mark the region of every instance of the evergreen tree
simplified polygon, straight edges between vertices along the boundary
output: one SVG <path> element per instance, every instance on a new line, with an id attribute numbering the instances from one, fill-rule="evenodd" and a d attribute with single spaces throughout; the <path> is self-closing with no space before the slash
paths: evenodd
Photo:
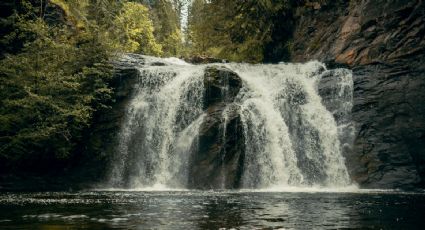
<path id="1" fill-rule="evenodd" d="M 154 30 L 155 37 L 162 46 L 164 52 L 163 56 L 179 56 L 182 44 L 182 38 L 180 26 L 180 22 L 179 5 L 176 5 L 177 1 L 174 2 L 175 4 L 167 0 L 156 0 L 153 4 L 151 13 L 153 18 L 155 31 Z"/>
<path id="2" fill-rule="evenodd" d="M 258 1 L 250 0 L 246 1 L 228 0 L 194 0 L 190 8 L 188 33 L 193 55 L 203 54 L 235 61 L 260 62 L 269 58 L 269 44 L 274 43 L 279 39 L 278 43 L 283 43 L 290 38 L 290 15 L 287 14 L 292 2 L 285 0 L 262 0 Z M 284 49 L 279 51 L 284 53 L 288 51 Z M 282 36 L 282 32 L 287 34 Z M 282 58 L 286 55 L 281 54 Z"/>

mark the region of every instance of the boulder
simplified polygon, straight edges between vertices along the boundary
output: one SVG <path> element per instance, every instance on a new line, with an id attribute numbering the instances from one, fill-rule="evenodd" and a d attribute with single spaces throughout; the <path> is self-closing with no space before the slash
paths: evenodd
<path id="1" fill-rule="evenodd" d="M 206 115 L 205 119 L 200 129 L 198 150 L 192 155 L 191 159 L 189 177 L 189 188 L 196 188 L 205 189 L 214 188 L 238 188 L 241 182 L 241 177 L 243 168 L 244 152 L 244 142 L 242 125 L 238 110 L 240 109 L 234 102 L 235 98 L 242 86 L 242 81 L 237 74 L 223 67 L 208 67 L 205 71 L 204 80 L 205 90 L 204 107 Z"/>
<path id="2" fill-rule="evenodd" d="M 201 64 L 218 63 L 227 63 L 228 61 L 226 60 L 212 57 L 204 56 L 192 56 L 184 59 L 186 62 L 194 64 Z"/>

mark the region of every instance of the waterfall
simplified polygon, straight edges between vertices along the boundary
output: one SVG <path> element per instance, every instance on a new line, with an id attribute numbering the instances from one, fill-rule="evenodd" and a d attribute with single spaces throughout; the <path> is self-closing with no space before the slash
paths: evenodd
<path id="1" fill-rule="evenodd" d="M 343 186 L 349 184 L 349 178 L 342 154 L 338 133 L 338 127 L 332 113 L 324 106 L 318 93 L 318 84 L 322 76 L 327 73 L 324 65 L 318 62 L 311 62 L 306 64 L 252 65 L 233 65 L 232 67 L 244 81 L 245 85 L 238 99 L 241 106 L 241 114 L 243 122 L 246 141 L 246 160 L 243 181 L 244 187 L 263 187 L 293 185 L 309 185 L 320 184 L 328 186 Z M 348 72 L 335 76 L 346 77 L 352 75 Z"/>
<path id="2" fill-rule="evenodd" d="M 143 56 L 145 62 L 136 64 L 139 72 L 139 79 L 127 108 L 126 116 L 118 136 L 119 142 L 111 171 L 110 184 L 116 187 L 143 188 L 151 187 L 164 188 L 184 188 L 188 186 L 192 161 L 193 156 L 198 154 L 200 131 L 208 117 L 208 108 L 204 108 L 205 92 L 204 74 L 206 68 L 215 67 L 225 68 L 237 74 L 243 84 L 235 98 L 228 98 L 229 87 L 227 82 L 220 90 L 226 107 L 222 110 L 216 148 L 226 141 L 230 118 L 227 103 L 237 105 L 237 112 L 243 128 L 244 153 L 243 162 L 240 166 L 242 170 L 240 188 L 264 188 L 294 186 L 317 186 L 336 187 L 350 185 L 350 180 L 342 153 L 351 145 L 353 131 L 351 121 L 352 95 L 353 85 L 350 71 L 345 69 L 327 70 L 324 64 L 315 61 L 304 64 L 279 64 L 259 65 L 229 63 L 225 64 L 191 65 L 177 59 L 162 59 Z M 221 182 L 218 188 L 224 188 L 227 177 L 224 165 L 228 153 L 224 146 L 215 164 L 220 164 L 217 169 Z M 319 89 L 319 84 L 327 79 L 329 84 L 326 89 Z"/>
<path id="3" fill-rule="evenodd" d="M 111 180 L 114 185 L 125 185 L 131 187 L 160 186 L 165 185 L 175 187 L 185 186 L 182 177 L 185 177 L 188 160 L 187 152 L 191 149 L 191 143 L 196 137 L 197 131 L 202 121 L 203 75 L 202 68 L 179 66 L 152 66 L 139 69 L 140 75 L 135 94 L 128 107 L 125 121 L 119 135 L 118 157 L 113 168 Z"/>

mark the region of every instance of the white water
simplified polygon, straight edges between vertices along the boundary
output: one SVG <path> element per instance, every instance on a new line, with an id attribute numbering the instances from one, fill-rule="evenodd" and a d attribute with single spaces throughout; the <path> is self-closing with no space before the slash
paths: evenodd
<path id="1" fill-rule="evenodd" d="M 202 68 L 186 68 L 182 66 L 165 66 L 161 67 L 147 67 L 140 70 L 140 77 L 136 92 L 128 108 L 125 122 L 122 127 L 118 149 L 119 155 L 112 171 L 111 182 L 116 186 L 126 182 L 130 187 L 163 186 L 181 187 L 185 185 L 186 172 L 191 144 L 196 137 L 199 127 L 203 120 L 202 107 L 203 90 Z"/>
<path id="2" fill-rule="evenodd" d="M 337 188 L 350 186 L 350 181 L 342 154 L 343 145 L 350 145 L 347 133 L 351 127 L 349 118 L 352 105 L 352 84 L 351 73 L 346 70 L 326 70 L 325 66 L 317 61 L 304 64 L 251 65 L 247 64 L 225 64 L 225 67 L 237 73 L 244 83 L 234 102 L 239 105 L 239 112 L 243 126 L 245 143 L 245 158 L 242 177 L 242 188 L 268 189 L 272 190 L 299 187 L 314 188 L 318 187 Z M 206 65 L 194 66 L 177 59 L 163 59 L 146 57 L 146 64 L 140 66 L 140 79 L 135 93 L 128 107 L 126 118 L 122 126 L 116 160 L 111 175 L 111 186 L 141 189 L 153 189 L 186 188 L 188 181 L 188 171 L 191 155 L 196 154 L 199 129 L 204 121 L 203 100 L 204 93 L 203 76 Z M 318 85 L 322 76 L 330 74 L 339 79 L 334 87 L 337 91 L 326 100 L 333 105 L 334 110 L 328 111 L 324 105 L 318 91 Z M 226 110 L 223 110 L 223 125 L 221 138 L 226 139 L 226 125 L 228 121 Z M 342 119 L 336 121 L 333 115 L 343 112 Z M 148 66 L 155 62 L 165 63 L 167 66 Z M 220 173 L 224 185 L 226 176 L 223 168 Z M 223 89 L 223 96 L 226 96 L 226 89 Z"/>
<path id="3" fill-rule="evenodd" d="M 244 127 L 246 142 L 246 161 L 243 181 L 244 187 L 256 187 L 261 188 L 294 186 L 310 186 L 314 185 L 331 186 L 347 186 L 350 182 L 341 152 L 341 146 L 338 136 L 338 127 L 332 113 L 325 108 L 318 93 L 318 84 L 322 75 L 326 73 L 324 65 L 318 62 L 310 62 L 306 64 L 252 65 L 231 65 L 232 69 L 244 80 L 245 85 L 238 99 L 241 104 L 241 113 Z M 352 84 L 350 72 L 341 73 L 340 77 Z"/>

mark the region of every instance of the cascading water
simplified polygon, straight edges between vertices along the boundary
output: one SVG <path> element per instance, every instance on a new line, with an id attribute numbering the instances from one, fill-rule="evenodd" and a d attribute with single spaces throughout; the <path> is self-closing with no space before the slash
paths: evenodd
<path id="1" fill-rule="evenodd" d="M 292 186 L 316 186 L 337 187 L 350 185 L 350 181 L 342 152 L 345 146 L 350 145 L 352 94 L 352 85 L 351 72 L 343 69 L 327 70 L 324 65 L 318 62 L 311 62 L 304 64 L 282 64 L 266 65 L 230 64 L 190 65 L 177 59 L 163 59 L 144 57 L 145 63 L 139 63 L 139 80 L 133 97 L 128 105 L 126 118 L 119 135 L 119 144 L 111 175 L 110 184 L 117 187 L 144 188 L 152 187 L 163 188 L 184 188 L 188 186 L 189 170 L 192 156 L 197 154 L 199 132 L 208 115 L 204 107 L 205 94 L 204 75 L 206 67 L 221 66 L 236 73 L 242 81 L 242 87 L 233 101 L 223 100 L 226 104 L 236 103 L 243 130 L 244 154 L 240 188 L 266 188 Z M 330 77 L 338 79 L 326 96 L 326 104 L 320 94 L 318 86 L 322 78 Z M 224 143 L 226 138 L 226 129 L 229 119 L 227 106 L 221 113 L 221 134 L 216 143 Z M 217 174 L 226 182 L 226 171 L 223 165 Z M 222 98 L 227 97 L 228 85 L 223 85 L 222 90 Z M 224 147 L 219 161 L 223 163 L 227 154 Z M 159 65 L 151 63 L 163 63 Z"/>
<path id="2" fill-rule="evenodd" d="M 344 186 L 349 184 L 349 178 L 341 151 L 338 135 L 338 127 L 332 114 L 322 103 L 317 87 L 322 75 L 326 73 L 325 66 L 318 62 L 312 62 L 305 64 L 251 65 L 233 65 L 232 67 L 244 81 L 245 85 L 237 99 L 241 106 L 241 115 L 244 127 L 246 142 L 246 161 L 244 169 L 243 187 L 264 187 L 294 185 L 313 185 L 318 184 L 328 186 Z M 349 76 L 349 72 L 341 73 L 340 77 Z"/>
<path id="3" fill-rule="evenodd" d="M 119 136 L 120 138 L 118 149 L 119 154 L 113 169 L 111 178 L 113 185 L 125 185 L 131 187 L 169 186 L 178 187 L 184 186 L 183 178 L 185 177 L 191 143 L 196 137 L 197 131 L 202 121 L 202 103 L 203 93 L 202 68 L 196 68 L 181 66 L 168 66 L 158 67 L 153 66 L 140 69 L 140 77 L 136 92 L 128 107 L 126 119 Z"/>

